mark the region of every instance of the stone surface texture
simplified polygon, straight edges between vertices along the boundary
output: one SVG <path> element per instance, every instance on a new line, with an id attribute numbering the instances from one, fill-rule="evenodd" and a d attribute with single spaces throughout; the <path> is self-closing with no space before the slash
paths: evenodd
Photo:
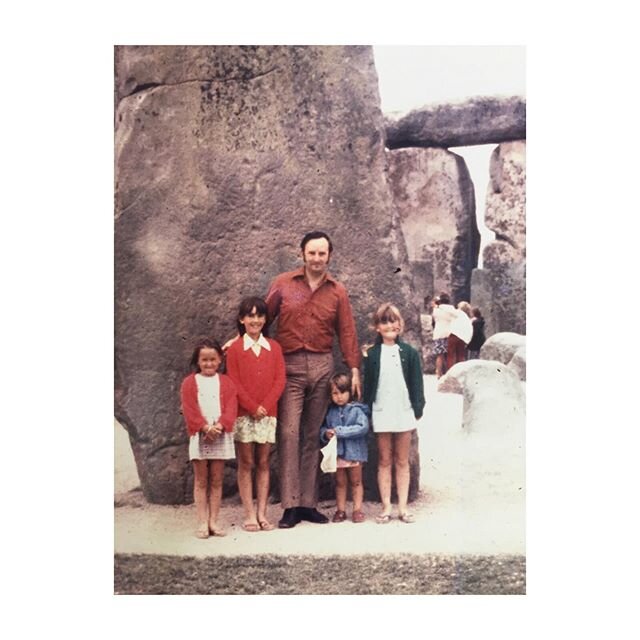
<path id="1" fill-rule="evenodd" d="M 404 311 L 409 342 L 420 344 L 419 311 L 410 290 L 410 272 L 404 240 L 385 175 L 384 126 L 371 47 L 361 46 L 119 46 L 115 58 L 115 333 L 115 415 L 129 433 L 144 495 L 151 502 L 174 504 L 191 501 L 192 476 L 187 454 L 187 434 L 180 414 L 178 393 L 196 339 L 209 335 L 223 342 L 235 333 L 235 312 L 242 296 L 265 293 L 274 275 L 300 266 L 299 241 L 307 230 L 328 230 L 336 247 L 330 269 L 348 288 L 357 321 L 360 342 L 372 341 L 368 320 L 381 301 L 394 300 Z"/>
<path id="2" fill-rule="evenodd" d="M 526 223 L 525 216 L 526 194 L 526 143 L 521 141 L 500 144 L 492 154 L 490 165 L 490 180 L 487 192 L 485 222 L 488 228 L 496 233 L 496 239 L 483 249 L 483 273 L 472 273 L 472 304 L 481 308 L 487 324 L 487 334 L 504 331 L 526 334 Z"/>
<path id="3" fill-rule="evenodd" d="M 469 301 L 471 296 L 471 272 L 477 265 L 480 241 L 475 215 L 475 203 L 474 188 L 464 158 L 444 149 L 432 148 L 428 149 L 410 148 L 387 152 L 389 181 L 406 244 L 417 301 L 426 312 L 430 311 L 430 301 L 441 291 L 447 291 L 456 303 L 462 300 Z M 431 373 L 435 368 L 431 339 L 423 331 L 422 340 L 425 371 Z"/>
<path id="4" fill-rule="evenodd" d="M 387 119 L 385 123 L 387 148 L 392 149 L 407 147 L 448 147 L 500 143 L 509 141 L 526 139 L 526 103 L 523 97 L 476 97 L 463 102 L 431 105 L 414 110 L 397 120 Z"/>
<path id="5" fill-rule="evenodd" d="M 521 381 L 526 381 L 526 346 L 522 346 L 517 349 L 508 364 L 508 367 L 514 371 Z"/>
<path id="6" fill-rule="evenodd" d="M 516 352 L 521 348 L 526 346 L 526 336 L 511 332 L 500 332 L 489 337 L 481 348 L 479 358 L 485 360 L 496 360 L 502 363 L 506 364 L 510 363 Z"/>
<path id="7" fill-rule="evenodd" d="M 525 397 L 524 386 L 515 372 L 503 363 L 496 360 L 473 360 L 456 364 L 439 380 L 438 392 L 461 394 L 463 398 L 463 418 L 460 438 L 464 446 L 459 448 L 452 445 L 452 452 L 459 451 L 461 473 L 474 486 L 474 490 L 490 494 L 501 493 L 512 498 L 522 497 L 525 485 Z"/>

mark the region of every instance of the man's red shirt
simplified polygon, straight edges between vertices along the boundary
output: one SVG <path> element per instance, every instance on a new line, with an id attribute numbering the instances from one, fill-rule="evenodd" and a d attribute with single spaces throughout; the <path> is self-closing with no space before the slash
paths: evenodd
<path id="1" fill-rule="evenodd" d="M 314 292 L 305 279 L 304 266 L 294 271 L 283 273 L 276 277 L 272 283 L 266 298 L 270 321 L 278 317 L 277 339 L 285 354 L 301 350 L 320 353 L 332 352 L 334 334 L 337 335 L 344 360 L 350 368 L 359 368 L 361 355 L 359 351 L 353 314 L 346 289 L 328 273 L 318 288 Z"/>

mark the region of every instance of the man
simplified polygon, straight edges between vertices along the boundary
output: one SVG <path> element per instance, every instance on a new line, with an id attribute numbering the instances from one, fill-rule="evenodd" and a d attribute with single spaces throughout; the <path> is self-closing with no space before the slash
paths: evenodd
<path id="1" fill-rule="evenodd" d="M 352 310 L 345 287 L 335 280 L 327 271 L 333 247 L 329 237 L 325 232 L 315 231 L 305 235 L 300 244 L 304 267 L 277 276 L 272 283 L 266 299 L 270 321 L 278 317 L 277 339 L 284 353 L 287 379 L 285 389 L 279 401 L 278 432 L 278 446 L 281 501 L 284 511 L 279 528 L 291 528 L 302 520 L 324 524 L 329 520 L 317 510 L 317 476 L 319 456 L 319 431 L 327 409 L 329 400 L 329 380 L 333 372 L 332 344 L 337 334 L 343 356 L 352 373 L 352 395 L 359 399 L 361 395 L 360 374 L 360 356 Z"/>

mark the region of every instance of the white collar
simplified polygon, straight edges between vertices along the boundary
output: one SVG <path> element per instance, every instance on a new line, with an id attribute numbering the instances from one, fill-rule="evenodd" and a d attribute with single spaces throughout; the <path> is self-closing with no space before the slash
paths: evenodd
<path id="1" fill-rule="evenodd" d="M 246 333 L 243 336 L 243 349 L 246 350 L 250 349 L 255 343 L 263 347 L 269 351 L 272 350 L 268 342 L 265 337 L 261 333 L 257 341 L 254 342 L 252 338 Z"/>

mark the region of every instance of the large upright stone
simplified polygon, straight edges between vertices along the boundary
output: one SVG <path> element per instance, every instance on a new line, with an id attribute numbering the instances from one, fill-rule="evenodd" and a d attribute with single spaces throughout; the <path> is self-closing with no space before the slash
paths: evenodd
<path id="1" fill-rule="evenodd" d="M 401 223 L 418 301 L 424 305 L 424 311 L 430 311 L 429 301 L 442 290 L 448 292 L 455 302 L 471 298 L 471 271 L 477 264 L 480 241 L 475 215 L 475 201 L 473 184 L 463 158 L 447 150 L 434 148 L 428 149 L 412 148 L 387 152 L 389 169 L 388 174 L 395 205 Z M 433 371 L 432 341 L 423 340 L 423 351 L 427 371 Z"/>
<path id="2" fill-rule="evenodd" d="M 413 111 L 396 121 L 386 119 L 386 143 L 388 148 L 393 149 L 407 147 L 449 147 L 487 144 L 526 139 L 526 103 L 523 97 L 514 96 L 505 98 L 497 97 L 477 97 L 458 103 L 428 105 Z"/>
<path id="3" fill-rule="evenodd" d="M 506 331 L 526 334 L 526 223 L 525 214 L 526 192 L 526 145 L 525 140 L 500 144 L 492 153 L 490 165 L 490 180 L 486 198 L 485 225 L 496 234 L 496 239 L 484 248 L 482 273 L 474 273 L 472 279 L 472 303 L 481 308 L 487 322 L 487 334 Z"/>
<path id="4" fill-rule="evenodd" d="M 299 266 L 299 241 L 306 231 L 324 228 L 333 238 L 335 250 L 330 269 L 347 286 L 355 312 L 360 342 L 371 341 L 367 323 L 377 303 L 392 299 L 406 313 L 408 340 L 419 343 L 419 313 L 409 289 L 409 270 L 404 243 L 386 179 L 383 124 L 371 47 L 124 46 L 116 48 L 116 191 L 115 240 L 116 416 L 129 432 L 144 495 L 151 502 L 178 503 L 190 501 L 191 474 L 187 456 L 187 434 L 179 410 L 179 390 L 195 340 L 206 335 L 224 341 L 235 332 L 235 312 L 242 296 L 265 293 L 273 276 Z"/>

